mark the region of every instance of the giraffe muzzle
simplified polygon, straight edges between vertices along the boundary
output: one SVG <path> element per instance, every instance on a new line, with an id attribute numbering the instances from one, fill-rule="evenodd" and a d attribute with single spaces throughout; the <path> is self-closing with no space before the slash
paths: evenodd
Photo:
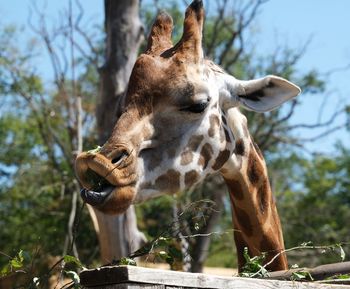
<path id="1" fill-rule="evenodd" d="M 117 214 L 123 212 L 132 202 L 136 193 L 135 185 L 137 177 L 136 176 L 134 157 L 129 154 L 125 149 L 118 149 L 111 155 L 108 158 L 99 152 L 93 151 L 81 153 L 77 158 L 75 164 L 75 170 L 78 178 L 83 187 L 80 193 L 83 200 L 87 203 L 106 213 L 113 214 Z"/>

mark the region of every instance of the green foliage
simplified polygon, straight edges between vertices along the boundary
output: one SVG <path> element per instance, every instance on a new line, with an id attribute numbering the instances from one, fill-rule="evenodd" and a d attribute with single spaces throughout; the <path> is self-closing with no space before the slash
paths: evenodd
<path id="1" fill-rule="evenodd" d="M 125 265 L 138 266 L 134 259 L 141 256 L 146 258 L 146 260 L 151 259 L 153 262 L 158 261 L 163 261 L 167 263 L 171 266 L 173 266 L 175 262 L 182 262 L 183 258 L 182 253 L 177 247 L 176 237 L 167 237 L 159 236 L 143 246 L 133 253 L 127 257 L 124 257 L 118 260 L 112 262 L 113 265 Z M 172 224 L 168 224 L 169 228 L 172 227 Z"/>
<path id="2" fill-rule="evenodd" d="M 312 281 L 313 279 L 313 278 L 309 272 L 308 271 L 300 270 L 302 271 L 294 272 L 293 272 L 290 279 L 293 281 L 303 281 L 307 280 Z"/>
<path id="3" fill-rule="evenodd" d="M 211 242 L 208 254 L 208 257 L 205 262 L 205 266 L 212 267 L 236 268 L 237 268 L 237 260 L 235 252 L 233 236 L 232 232 L 227 233 L 212 239 L 211 238 Z"/>
<path id="4" fill-rule="evenodd" d="M 343 242 L 344 246 L 339 245 L 330 250 L 310 252 L 303 260 L 305 266 L 311 266 L 319 264 L 321 262 L 337 262 L 345 260 L 349 252 L 349 246 L 348 221 L 350 217 L 350 201 L 349 197 L 350 185 L 348 181 L 350 174 L 350 151 L 339 145 L 335 156 L 316 155 L 313 159 L 303 159 L 293 154 L 285 159 L 277 159 L 273 161 L 273 166 L 270 167 L 273 171 L 278 170 L 280 174 L 275 174 L 275 178 L 274 182 L 277 194 L 279 206 L 284 227 L 284 234 L 287 247 L 292 247 L 296 244 L 302 243 L 306 240 L 311 240 L 315 244 L 329 244 Z M 290 259 L 298 262 L 299 255 L 291 253 Z M 290 163 L 294 165 L 286 167 L 283 163 Z M 333 253 L 334 249 L 338 251 L 338 255 Z M 286 168 L 280 171 L 280 165 Z"/>
<path id="5" fill-rule="evenodd" d="M 49 260 L 62 255 L 68 248 L 67 226 L 72 203 L 73 193 L 77 191 L 73 169 L 73 150 L 75 143 L 73 126 L 74 122 L 69 118 L 68 99 L 64 97 L 71 91 L 71 82 L 68 80 L 55 90 L 51 85 L 43 85 L 49 82 L 37 74 L 35 65 L 36 59 L 35 46 L 31 47 L 33 52 L 22 51 L 16 40 L 18 31 L 14 28 L 9 29 L 0 27 L 0 80 L 0 112 L 1 116 L 0 121 L 0 221 L 1 231 L 0 246 L 3 252 L 11 255 L 16 254 L 9 264 L 5 258 L 0 258 L 0 265 L 6 274 L 23 265 L 19 270 L 29 272 L 25 258 L 25 252 L 30 252 L 33 271 L 30 275 L 34 277 L 43 275 L 51 265 Z M 88 213 L 84 211 L 80 217 L 81 221 L 76 243 L 81 257 L 85 264 L 89 264 L 95 260 L 98 245 Z M 81 88 L 78 92 L 84 93 L 83 89 L 95 87 L 95 83 L 87 85 L 92 79 L 91 74 L 87 80 L 82 73 L 80 77 Z M 73 266 L 74 261 L 73 257 L 65 256 L 68 266 Z M 83 106 L 88 107 L 91 97 L 88 102 L 83 102 Z M 20 277 L 16 282 L 22 281 L 27 277 Z M 24 249 L 17 255 L 18 248 Z M 90 90 L 90 95 L 97 95 Z M 84 118 L 89 119 L 88 112 Z M 86 125 L 85 130 L 92 128 Z"/>
<path id="6" fill-rule="evenodd" d="M 243 256 L 245 260 L 245 264 L 242 269 L 242 272 L 239 274 L 243 277 L 258 278 L 268 277 L 268 272 L 263 265 L 266 258 L 266 254 L 257 255 L 259 256 L 250 257 L 247 246 L 244 249 Z"/>
<path id="7" fill-rule="evenodd" d="M 51 268 L 44 272 L 38 275 L 33 270 L 33 264 L 37 261 L 34 259 L 38 256 L 31 256 L 27 251 L 20 250 L 15 257 L 9 259 L 8 263 L 1 269 L 0 274 L 0 279 L 13 275 L 18 282 L 19 288 L 47 288 L 49 279 L 52 275 L 57 273 L 61 274 L 64 272 L 66 276 L 72 280 L 70 285 L 75 288 L 80 288 L 80 279 L 78 273 L 78 269 L 84 268 L 81 263 L 79 259 L 73 256 L 67 255 L 64 256 L 55 263 Z M 66 270 L 69 266 L 70 270 Z"/>
<path id="8" fill-rule="evenodd" d="M 10 259 L 7 264 L 2 267 L 0 273 L 0 278 L 3 277 L 4 277 L 17 272 L 24 267 L 29 264 L 31 258 L 29 253 L 25 251 L 21 250 L 14 256 L 16 257 L 10 258 Z"/>
<path id="9" fill-rule="evenodd" d="M 126 265 L 137 266 L 136 261 L 134 259 L 126 257 L 124 257 L 120 259 L 118 263 L 118 265 Z"/>
<path id="10" fill-rule="evenodd" d="M 349 280 L 350 278 L 350 274 L 340 274 L 338 275 L 337 275 L 326 278 L 326 280 Z"/>
<path id="11" fill-rule="evenodd" d="M 81 262 L 77 257 L 69 255 L 65 255 L 63 258 L 63 261 L 67 264 L 73 264 L 77 266 L 79 268 L 84 268 L 84 267 Z"/>

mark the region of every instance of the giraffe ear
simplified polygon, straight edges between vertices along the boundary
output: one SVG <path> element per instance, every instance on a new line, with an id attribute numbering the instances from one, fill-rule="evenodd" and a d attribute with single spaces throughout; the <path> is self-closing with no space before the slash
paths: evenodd
<path id="1" fill-rule="evenodd" d="M 254 80 L 244 81 L 239 81 L 239 89 L 238 98 L 240 103 L 245 107 L 250 110 L 258 112 L 265 112 L 270 111 L 278 107 L 285 102 L 294 97 L 298 95 L 302 91 L 299 87 L 292 83 L 282 78 L 270 75 L 263 78 L 258 79 Z"/>

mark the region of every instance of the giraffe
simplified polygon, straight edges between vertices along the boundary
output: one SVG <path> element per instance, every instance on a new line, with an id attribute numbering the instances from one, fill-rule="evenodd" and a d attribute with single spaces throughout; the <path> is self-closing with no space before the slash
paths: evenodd
<path id="1" fill-rule="evenodd" d="M 146 50 L 136 61 L 130 79 L 127 91 L 121 102 L 123 112 L 117 121 L 110 137 L 103 146 L 94 150 L 81 153 L 76 160 L 76 175 L 83 187 L 81 195 L 84 200 L 106 214 L 121 214 L 132 204 L 142 202 L 163 194 L 172 194 L 190 190 L 209 175 L 216 173 L 221 174 L 228 187 L 232 212 L 234 235 L 237 251 L 239 269 L 244 265 L 243 248 L 247 247 L 251 256 L 267 252 L 266 263 L 276 254 L 281 253 L 269 266 L 269 270 L 282 270 L 288 268 L 284 247 L 281 225 L 272 193 L 264 158 L 248 131 L 246 118 L 240 111 L 239 106 L 258 112 L 265 112 L 274 109 L 300 93 L 299 87 L 282 78 L 271 75 L 252 80 L 239 80 L 228 74 L 218 66 L 203 56 L 202 43 L 202 31 L 204 19 L 203 3 L 199 0 L 194 0 L 186 9 L 182 39 L 173 46 L 171 38 L 173 26 L 172 18 L 165 12 L 160 12 L 151 29 Z"/>

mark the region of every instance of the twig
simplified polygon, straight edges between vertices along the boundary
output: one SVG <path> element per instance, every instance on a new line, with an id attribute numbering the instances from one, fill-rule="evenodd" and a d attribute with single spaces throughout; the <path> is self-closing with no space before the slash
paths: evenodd
<path id="1" fill-rule="evenodd" d="M 350 244 L 350 242 L 341 242 L 343 243 L 334 244 L 326 246 L 318 246 L 304 245 L 298 246 L 283 250 L 279 252 L 268 262 L 261 267 L 261 269 L 260 269 L 249 277 L 253 278 L 259 274 L 264 270 L 266 270 L 266 267 L 273 263 L 279 256 L 286 253 L 294 250 L 313 249 L 323 249 L 321 250 L 332 249 L 341 246 Z"/>
<path id="2" fill-rule="evenodd" d="M 1 251 L 0 250 L 0 255 L 2 255 L 10 259 L 12 259 L 14 258 L 5 253 Z"/>
<path id="3" fill-rule="evenodd" d="M 328 136 L 328 135 L 333 133 L 338 130 L 345 128 L 347 124 L 347 122 L 346 122 L 331 128 L 313 137 L 307 138 L 303 138 L 299 139 L 299 141 L 304 142 L 313 142 L 319 140 L 321 138 Z"/>

